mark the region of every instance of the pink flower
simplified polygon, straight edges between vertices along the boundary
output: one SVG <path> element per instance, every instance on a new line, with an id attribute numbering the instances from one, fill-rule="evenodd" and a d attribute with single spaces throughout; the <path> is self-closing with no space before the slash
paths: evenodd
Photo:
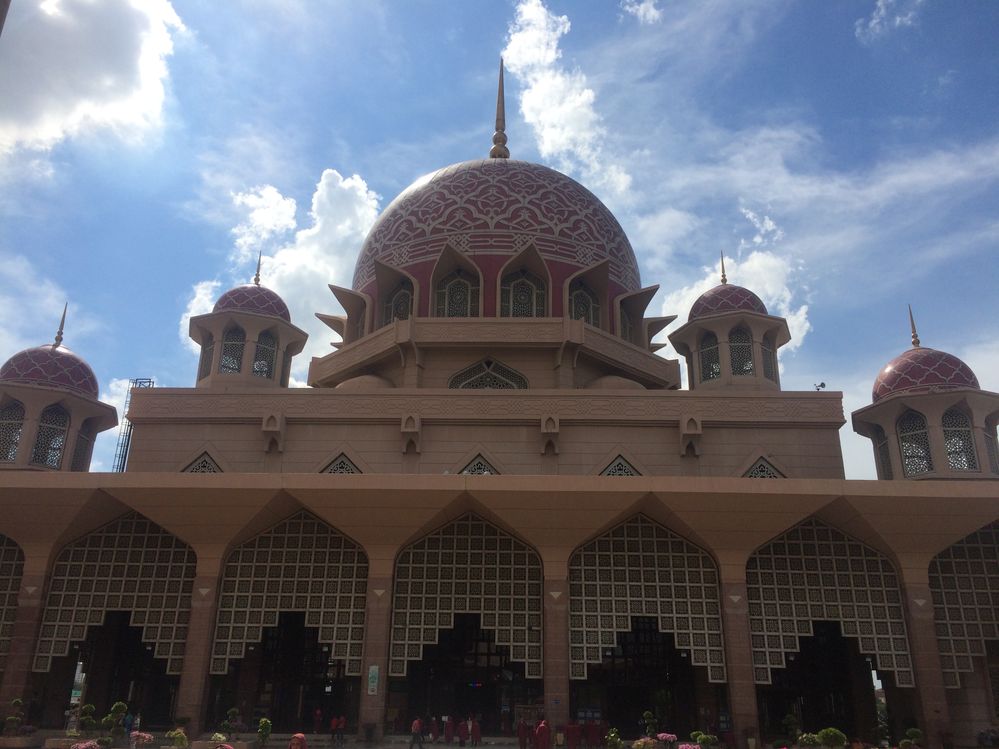
<path id="1" fill-rule="evenodd" d="M 677 736 L 673 734 L 667 733 L 659 733 L 656 737 L 658 741 L 665 743 L 675 743 L 677 740 Z"/>

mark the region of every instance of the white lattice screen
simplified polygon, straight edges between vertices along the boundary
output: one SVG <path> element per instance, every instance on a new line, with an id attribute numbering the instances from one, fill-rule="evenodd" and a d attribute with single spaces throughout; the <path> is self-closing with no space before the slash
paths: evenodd
<path id="1" fill-rule="evenodd" d="M 85 640 L 89 627 L 102 625 L 107 611 L 130 611 L 130 625 L 142 629 L 142 641 L 153 646 L 153 656 L 167 661 L 167 674 L 180 674 L 182 666 L 196 561 L 191 548 L 159 526 L 133 511 L 69 544 L 59 553 L 50 581 L 33 668 L 35 672 L 48 672 L 53 657 L 67 656 L 71 643 Z"/>
<path id="2" fill-rule="evenodd" d="M 346 675 L 360 675 L 363 648 L 368 561 L 361 547 L 315 516 L 302 510 L 233 550 L 226 560 L 223 572 L 211 669 L 211 674 L 226 674 L 231 660 L 243 658 L 247 644 L 260 642 L 265 627 L 276 627 L 281 611 L 305 612 L 305 626 L 319 629 L 319 642 L 331 645 L 332 657 L 344 662 Z"/>
<path id="3" fill-rule="evenodd" d="M 999 639 L 999 520 L 972 534 L 942 552 L 932 560 L 929 571 L 929 583 L 933 599 L 936 629 L 945 686 L 951 688 L 960 688 L 960 673 L 973 671 L 973 657 L 986 656 L 986 641 Z"/>
<path id="4" fill-rule="evenodd" d="M 570 679 L 587 679 L 588 664 L 601 663 L 603 649 L 617 646 L 617 633 L 631 630 L 633 616 L 653 616 L 658 618 L 660 632 L 672 633 L 677 648 L 690 653 L 692 664 L 707 668 L 710 682 L 725 682 L 726 670 L 722 631 L 719 579 L 716 565 L 708 553 L 645 516 L 638 515 L 586 544 L 574 553 L 569 562 L 570 594 L 569 636 L 570 640 Z"/>
<path id="5" fill-rule="evenodd" d="M 454 614 L 475 613 L 481 615 L 481 628 L 495 632 L 495 644 L 508 647 L 511 660 L 524 663 L 526 678 L 541 678 L 543 670 L 542 645 L 542 563 L 535 550 L 470 512 L 404 549 L 396 564 L 389 673 L 393 676 L 406 676 L 408 661 L 422 659 L 424 645 L 437 644 L 439 630 L 453 627 Z"/>
<path id="6" fill-rule="evenodd" d="M 4 535 L 0 535 L 0 676 L 3 673 L 10 645 L 17 608 L 17 600 L 22 578 L 24 558 L 22 550 L 15 542 Z"/>
<path id="7" fill-rule="evenodd" d="M 771 684 L 772 669 L 785 667 L 786 655 L 800 651 L 800 637 L 812 636 L 814 621 L 829 620 L 839 622 L 843 636 L 857 640 L 861 653 L 875 656 L 877 669 L 894 672 L 897 687 L 914 686 L 911 659 L 899 580 L 893 564 L 878 551 L 815 519 L 810 519 L 798 525 L 754 553 L 747 564 L 747 582 L 755 682 L 759 684 Z"/>

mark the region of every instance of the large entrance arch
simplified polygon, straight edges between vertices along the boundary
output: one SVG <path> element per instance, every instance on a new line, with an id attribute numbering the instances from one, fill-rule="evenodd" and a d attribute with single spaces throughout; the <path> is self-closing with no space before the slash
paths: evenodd
<path id="1" fill-rule="evenodd" d="M 0 534 L 0 680 L 3 675 L 9 650 L 17 608 L 17 600 L 23 572 L 24 556 L 20 547 L 11 539 L 4 535 Z"/>
<path id="2" fill-rule="evenodd" d="M 94 704 L 101 715 L 116 699 L 130 702 L 130 709 L 141 711 L 148 726 L 164 725 L 170 720 L 184 654 L 196 560 L 192 549 L 175 536 L 133 510 L 66 546 L 58 555 L 51 575 L 33 665 L 34 672 L 49 674 L 40 680 L 43 706 L 42 726 L 62 727 L 76 676 L 83 675 L 83 700 Z"/>
<path id="3" fill-rule="evenodd" d="M 761 731 L 770 737 L 784 734 L 783 718 L 792 713 L 804 731 L 816 731 L 830 724 L 872 743 L 879 741 L 872 671 L 883 684 L 894 728 L 914 726 L 912 662 L 899 577 L 892 562 L 877 550 L 812 517 L 755 551 L 747 565 L 747 585 L 754 675 L 757 688 Z"/>
<path id="4" fill-rule="evenodd" d="M 302 510 L 232 550 L 224 563 L 210 672 L 213 676 L 209 695 L 208 716 L 210 724 L 221 722 L 227 711 L 235 706 L 246 723 L 257 717 L 270 717 L 276 730 L 298 730 L 311 723 L 312 712 L 319 707 L 325 716 L 344 714 L 354 724 L 357 715 L 364 631 L 368 560 L 361 546 L 312 514 Z"/>
<path id="5" fill-rule="evenodd" d="M 645 515 L 637 515 L 579 548 L 569 560 L 569 607 L 570 677 L 573 681 L 571 713 L 574 717 L 608 721 L 628 734 L 637 730 L 644 710 L 656 712 L 661 724 L 678 733 L 707 728 L 724 729 L 726 667 L 722 633 L 718 567 L 708 553 Z"/>
<path id="6" fill-rule="evenodd" d="M 396 678 L 390 684 L 387 720 L 407 729 L 414 713 L 463 717 L 460 712 L 473 711 L 480 715 L 483 731 L 497 731 L 512 724 L 517 705 L 533 703 L 542 693 L 542 563 L 537 553 L 526 544 L 473 513 L 467 513 L 404 549 L 397 560 L 395 573 L 389 675 Z"/>

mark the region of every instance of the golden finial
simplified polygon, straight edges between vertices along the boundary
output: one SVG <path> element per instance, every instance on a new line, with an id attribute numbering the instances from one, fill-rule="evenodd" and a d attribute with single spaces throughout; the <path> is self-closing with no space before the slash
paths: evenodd
<path id="1" fill-rule="evenodd" d="M 53 348 L 59 347 L 62 343 L 67 309 L 68 307 L 68 302 L 64 304 L 64 308 L 54 342 Z"/>
<path id="2" fill-rule="evenodd" d="M 724 253 L 723 250 L 720 254 L 721 258 L 721 284 L 727 284 L 727 278 L 725 270 L 724 257 Z"/>
<path id="3" fill-rule="evenodd" d="M 507 139 L 505 132 L 505 107 L 504 84 L 504 73 L 503 60 L 501 56 L 499 71 L 495 131 L 492 141 L 493 145 L 489 153 L 490 158 L 501 158 L 508 159 L 510 155 L 509 149 L 506 147 Z"/>
<path id="4" fill-rule="evenodd" d="M 909 317 L 910 323 L 912 344 L 914 348 L 920 348 L 920 340 L 918 336 L 913 314 L 911 304 L 908 307 Z"/>
<path id="5" fill-rule="evenodd" d="M 260 276 L 262 256 L 262 250 L 258 254 L 258 261 L 255 275 L 253 279 L 253 283 L 258 286 L 260 285 Z"/>

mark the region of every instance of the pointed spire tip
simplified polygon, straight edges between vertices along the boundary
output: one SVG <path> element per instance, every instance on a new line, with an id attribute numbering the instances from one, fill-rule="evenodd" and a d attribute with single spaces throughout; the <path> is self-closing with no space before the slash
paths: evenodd
<path id="1" fill-rule="evenodd" d="M 908 306 L 909 321 L 910 319 L 911 339 L 913 348 L 918 348 L 921 346 L 912 310 L 911 303 Z"/>
<path id="2" fill-rule="evenodd" d="M 494 144 L 489 153 L 490 158 L 509 158 L 510 154 L 509 150 L 506 146 L 507 141 L 507 137 L 505 133 L 505 104 L 504 81 L 504 67 L 503 58 L 500 57 L 497 98 L 495 132 L 492 140 Z"/>
<path id="3" fill-rule="evenodd" d="M 68 302 L 64 302 L 64 307 L 58 329 L 54 341 L 53 348 L 59 347 L 62 343 L 64 331 L 66 315 L 68 307 Z"/>
<path id="4" fill-rule="evenodd" d="M 260 276 L 262 256 L 262 250 L 258 254 L 258 262 L 256 267 L 256 271 L 255 275 L 253 279 L 253 283 L 258 286 L 260 285 Z"/>
<path id="5" fill-rule="evenodd" d="M 727 284 L 727 278 L 725 270 L 724 257 L 724 253 L 723 250 L 720 254 L 721 260 L 721 284 Z"/>

